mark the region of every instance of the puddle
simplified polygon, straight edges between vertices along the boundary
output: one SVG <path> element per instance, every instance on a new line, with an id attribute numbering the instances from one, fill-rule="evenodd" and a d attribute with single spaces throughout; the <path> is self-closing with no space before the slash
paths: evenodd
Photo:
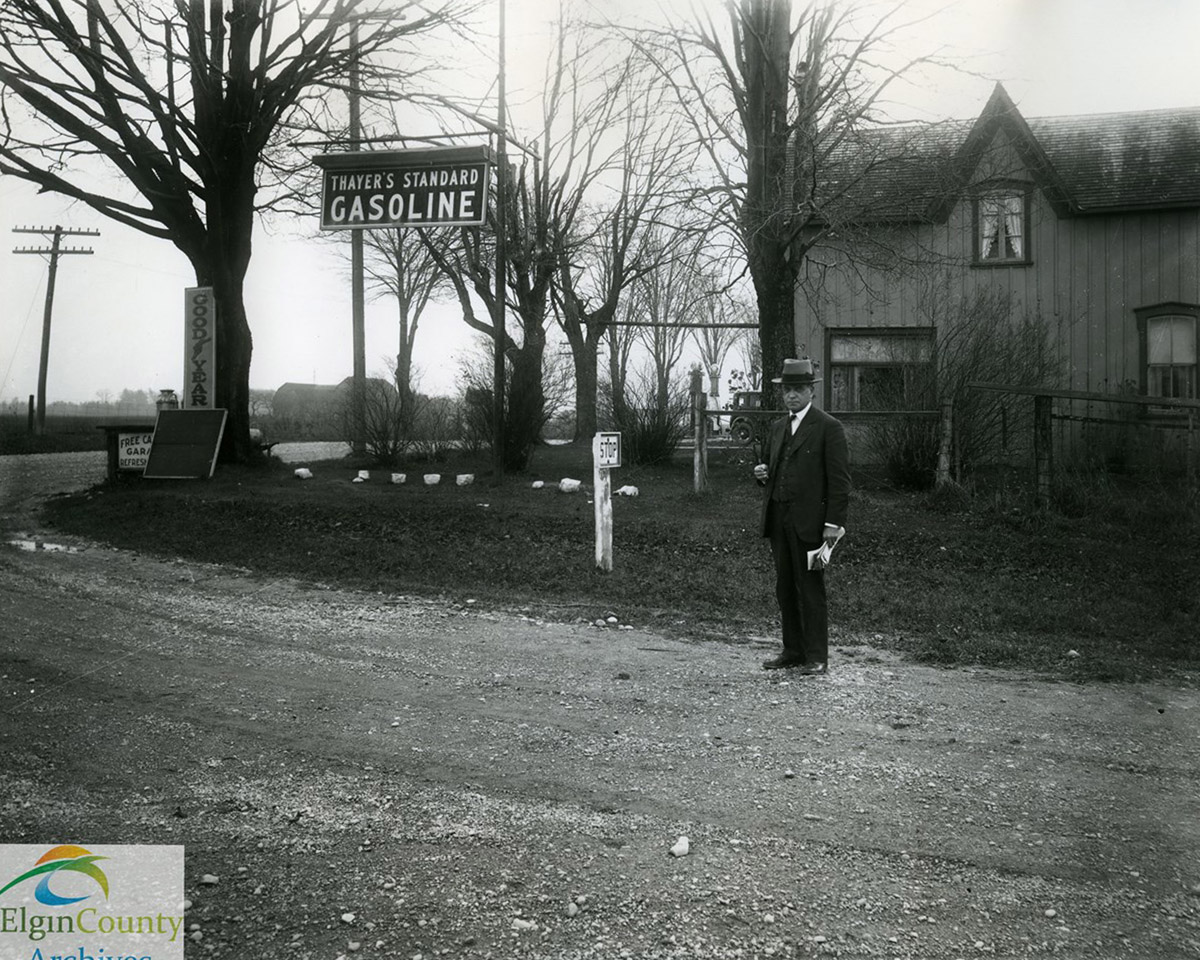
<path id="1" fill-rule="evenodd" d="M 35 551 L 56 552 L 75 553 L 79 552 L 77 547 L 51 543 L 36 540 L 20 539 L 8 540 L 8 544 L 15 547 L 20 550 L 32 552 Z"/>

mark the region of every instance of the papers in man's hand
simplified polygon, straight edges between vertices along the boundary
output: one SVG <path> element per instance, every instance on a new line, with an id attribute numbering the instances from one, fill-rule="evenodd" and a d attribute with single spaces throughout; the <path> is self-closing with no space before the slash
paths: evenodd
<path id="1" fill-rule="evenodd" d="M 832 544 L 826 540 L 819 548 L 807 552 L 807 566 L 808 570 L 823 569 L 829 565 L 834 548 L 840 540 L 844 534 L 844 529 L 840 529 Z"/>

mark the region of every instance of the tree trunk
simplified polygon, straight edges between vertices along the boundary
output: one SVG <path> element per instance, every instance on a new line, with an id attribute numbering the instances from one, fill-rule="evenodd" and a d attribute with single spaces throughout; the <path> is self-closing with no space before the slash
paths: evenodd
<path id="1" fill-rule="evenodd" d="M 398 298 L 399 322 L 399 330 L 398 351 L 394 373 L 396 386 L 401 397 L 406 401 L 412 398 L 412 369 L 413 337 L 409 325 L 408 311 L 405 302 Z"/>
<path id="2" fill-rule="evenodd" d="M 762 352 L 764 405 L 782 407 L 782 401 L 770 381 L 782 367 L 782 360 L 794 355 L 794 305 L 796 269 L 791 260 L 786 239 L 792 227 L 794 211 L 793 182 L 788 176 L 789 124 L 789 69 L 792 45 L 790 0 L 744 0 L 741 14 L 745 28 L 740 60 L 746 94 L 744 120 L 748 146 L 746 200 L 741 212 L 741 224 L 759 310 L 759 332 Z"/>
<path id="3" fill-rule="evenodd" d="M 575 403 L 576 417 L 574 441 L 590 440 L 598 428 L 597 394 L 598 390 L 598 361 L 599 341 L 603 334 L 593 337 L 590 332 L 591 325 L 586 323 L 562 324 L 571 350 L 575 380 Z"/>
<path id="4" fill-rule="evenodd" d="M 759 316 L 759 335 L 762 354 L 763 407 L 782 409 L 782 397 L 771 380 L 781 371 L 784 360 L 795 356 L 794 309 L 795 287 L 790 266 L 779 257 L 774 265 L 765 265 L 752 272 L 756 291 Z"/>

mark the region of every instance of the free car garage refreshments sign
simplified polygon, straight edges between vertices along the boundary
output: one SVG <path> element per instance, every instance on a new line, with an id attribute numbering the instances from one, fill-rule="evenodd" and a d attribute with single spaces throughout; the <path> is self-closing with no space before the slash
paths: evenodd
<path id="1" fill-rule="evenodd" d="M 482 146 L 433 149 L 322 154 L 313 160 L 323 170 L 322 187 L 321 228 L 325 230 L 484 224 L 486 215 L 489 174 L 489 149 Z"/>
<path id="2" fill-rule="evenodd" d="M 119 432 L 117 436 L 117 469 L 141 471 L 145 468 L 153 440 L 153 429 L 140 432 Z"/>

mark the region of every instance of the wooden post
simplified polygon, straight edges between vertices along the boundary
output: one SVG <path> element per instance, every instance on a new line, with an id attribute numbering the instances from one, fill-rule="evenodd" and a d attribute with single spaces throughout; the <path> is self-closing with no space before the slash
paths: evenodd
<path id="1" fill-rule="evenodd" d="M 1051 414 L 1053 397 L 1039 394 L 1034 396 L 1034 449 L 1036 501 L 1039 508 L 1048 509 L 1050 505 L 1051 485 L 1053 468 L 1052 445 Z"/>
<path id="2" fill-rule="evenodd" d="M 938 490 L 951 481 L 950 471 L 953 427 L 953 406 L 952 401 L 944 401 L 941 406 L 941 437 L 936 468 L 935 485 Z"/>
<path id="3" fill-rule="evenodd" d="M 694 492 L 699 493 L 704 492 L 707 488 L 707 421 L 705 413 L 707 402 L 707 394 L 700 392 L 692 393 L 693 401 L 693 414 L 695 443 L 693 460 L 694 474 Z"/>
<path id="4" fill-rule="evenodd" d="M 35 427 L 35 396 L 30 393 L 28 400 L 28 423 L 27 425 L 28 433 L 33 434 Z"/>
<path id="5" fill-rule="evenodd" d="M 597 569 L 603 572 L 611 572 L 613 568 L 612 542 L 613 526 L 612 500 L 610 471 L 609 467 L 600 465 L 602 460 L 600 447 L 601 441 L 600 434 L 593 437 L 593 494 L 596 542 L 595 549 L 595 561 Z"/>

